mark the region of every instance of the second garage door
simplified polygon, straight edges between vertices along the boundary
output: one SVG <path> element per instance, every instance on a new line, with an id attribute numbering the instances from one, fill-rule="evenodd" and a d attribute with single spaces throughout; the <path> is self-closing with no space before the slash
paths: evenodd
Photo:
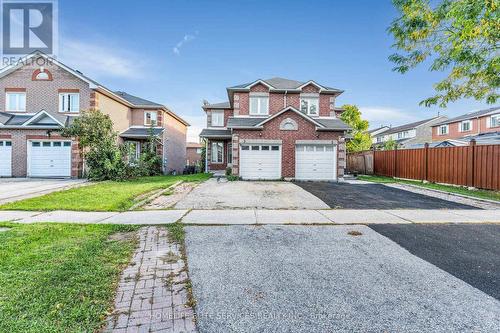
<path id="1" fill-rule="evenodd" d="M 336 180 L 337 161 L 336 160 L 336 145 L 316 144 L 300 144 L 296 146 L 296 173 L 295 178 L 298 180 L 307 180 L 330 181 Z"/>
<path id="2" fill-rule="evenodd" d="M 71 142 L 67 141 L 28 141 L 28 177 L 71 177 Z"/>
<path id="3" fill-rule="evenodd" d="M 0 177 L 11 177 L 12 175 L 12 146 L 11 141 L 6 141 L 0 140 Z"/>
<path id="4" fill-rule="evenodd" d="M 281 145 L 243 144 L 240 149 L 240 176 L 244 179 L 281 179 Z"/>

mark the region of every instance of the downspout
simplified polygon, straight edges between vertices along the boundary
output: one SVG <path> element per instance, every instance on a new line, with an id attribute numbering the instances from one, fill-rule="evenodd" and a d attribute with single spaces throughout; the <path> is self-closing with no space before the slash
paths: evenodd
<path id="1" fill-rule="evenodd" d="M 205 140 L 205 173 L 208 173 L 208 140 L 209 139 Z"/>

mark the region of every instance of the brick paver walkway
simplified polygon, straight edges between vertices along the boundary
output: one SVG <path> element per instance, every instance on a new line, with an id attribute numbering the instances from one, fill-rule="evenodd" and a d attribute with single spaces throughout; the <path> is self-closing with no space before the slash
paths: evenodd
<path id="1" fill-rule="evenodd" d="M 152 226 L 139 229 L 140 244 L 133 257 L 131 264 L 123 271 L 115 300 L 115 309 L 112 315 L 108 318 L 108 322 L 105 332 L 121 333 L 138 332 L 158 332 L 165 333 L 196 332 L 193 309 L 186 306 L 188 299 L 188 293 L 186 289 L 186 283 L 188 276 L 185 270 L 185 265 L 181 257 L 179 246 L 168 239 L 168 231 L 161 227 Z"/>

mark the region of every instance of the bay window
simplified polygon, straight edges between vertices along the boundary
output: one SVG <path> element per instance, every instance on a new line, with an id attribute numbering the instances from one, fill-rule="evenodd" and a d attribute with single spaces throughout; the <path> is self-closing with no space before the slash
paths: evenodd
<path id="1" fill-rule="evenodd" d="M 79 101 L 79 93 L 60 93 L 59 96 L 59 112 L 79 112 L 80 108 Z"/>
<path id="2" fill-rule="evenodd" d="M 265 96 L 261 95 L 263 96 L 250 96 L 250 115 L 268 115 L 269 113 L 269 96 Z"/>
<path id="3" fill-rule="evenodd" d="M 26 93 L 24 92 L 7 92 L 6 95 L 6 111 L 18 112 L 22 112 L 26 111 Z"/>

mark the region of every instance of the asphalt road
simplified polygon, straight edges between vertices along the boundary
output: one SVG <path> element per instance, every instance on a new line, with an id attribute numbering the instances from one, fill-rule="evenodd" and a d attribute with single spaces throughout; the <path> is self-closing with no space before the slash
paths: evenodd
<path id="1" fill-rule="evenodd" d="M 322 200 L 332 208 L 357 209 L 478 209 L 478 208 L 428 196 L 386 186 L 379 184 L 359 184 L 339 183 L 317 182 L 296 182 L 295 184 L 316 196 Z"/>
<path id="2" fill-rule="evenodd" d="M 234 226 L 218 227 L 186 226 L 186 246 L 190 275 L 196 300 L 197 324 L 200 332 L 355 332 L 491 332 L 500 330 L 500 302 L 461 280 L 412 254 L 397 244 L 366 226 Z M 362 232 L 360 236 L 348 235 L 351 230 Z"/>
<path id="3" fill-rule="evenodd" d="M 371 228 L 394 241 L 415 255 L 429 262 L 466 282 L 489 295 L 500 300 L 500 225 L 474 224 L 470 225 L 458 224 L 437 225 L 427 224 L 406 224 L 404 225 L 370 225 Z"/>

